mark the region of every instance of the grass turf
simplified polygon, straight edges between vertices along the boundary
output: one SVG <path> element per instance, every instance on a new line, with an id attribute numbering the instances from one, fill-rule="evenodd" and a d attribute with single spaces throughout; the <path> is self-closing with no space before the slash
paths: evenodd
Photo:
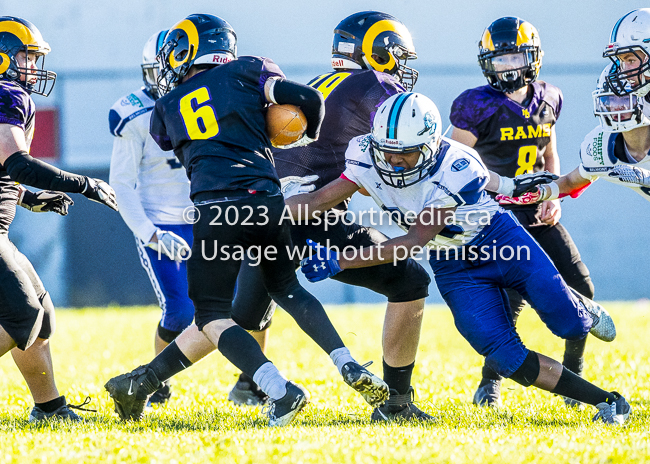
<path id="1" fill-rule="evenodd" d="M 9 354 L 0 359 L 0 462 L 178 462 L 252 462 L 327 463 L 331 462 L 542 463 L 619 463 L 646 462 L 650 457 L 650 346 L 646 338 L 650 332 L 650 307 L 647 303 L 607 304 L 618 326 L 618 339 L 609 345 L 591 337 L 587 346 L 585 376 L 608 390 L 618 389 L 631 403 L 634 410 L 628 423 L 620 429 L 590 422 L 595 410 L 591 407 L 581 411 L 566 408 L 561 399 L 545 392 L 506 381 L 503 386 L 504 409 L 489 412 L 471 405 L 471 398 L 479 379 L 481 360 L 455 330 L 450 312 L 436 307 L 426 311 L 414 379 L 418 406 L 438 418 L 435 423 L 424 425 L 390 425 L 369 423 L 370 407 L 342 381 L 328 357 L 300 331 L 287 314 L 280 311 L 273 324 L 268 355 L 286 376 L 307 386 L 313 400 L 290 427 L 270 430 L 259 408 L 239 408 L 225 400 L 238 372 L 218 352 L 175 377 L 170 405 L 156 409 L 141 423 L 121 423 L 102 385 L 111 377 L 152 359 L 153 335 L 160 312 L 154 308 L 111 308 L 58 311 L 57 332 L 51 342 L 58 386 L 71 403 L 80 403 L 89 394 L 98 413 L 82 413 L 88 420 L 81 424 L 50 422 L 36 426 L 25 421 L 34 402 Z M 381 306 L 328 307 L 331 318 L 358 361 L 375 360 L 370 369 L 381 374 L 381 333 L 383 314 Z M 529 308 L 519 320 L 520 333 L 528 347 L 561 360 L 564 342 L 552 336 Z"/>

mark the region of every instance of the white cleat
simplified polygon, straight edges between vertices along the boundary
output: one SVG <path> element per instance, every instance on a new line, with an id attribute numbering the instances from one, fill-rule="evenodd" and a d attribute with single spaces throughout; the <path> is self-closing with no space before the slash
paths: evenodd
<path id="1" fill-rule="evenodd" d="M 570 289 L 583 305 L 586 310 L 591 316 L 593 323 L 590 332 L 591 334 L 602 341 L 609 342 L 613 341 L 616 337 L 616 327 L 610 315 L 602 306 L 571 288 Z"/>
<path id="2" fill-rule="evenodd" d="M 631 407 L 624 397 L 622 397 L 618 392 L 611 392 L 618 397 L 614 402 L 610 404 L 605 402 L 600 403 L 595 406 L 600 410 L 596 414 L 593 419 L 594 422 L 600 419 L 606 424 L 611 425 L 623 425 L 628 418 L 631 410 Z"/>

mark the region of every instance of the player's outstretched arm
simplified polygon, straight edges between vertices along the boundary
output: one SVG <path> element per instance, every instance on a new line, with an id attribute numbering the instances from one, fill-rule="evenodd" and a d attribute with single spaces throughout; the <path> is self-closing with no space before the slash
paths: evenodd
<path id="1" fill-rule="evenodd" d="M 501 194 L 497 195 L 496 199 L 501 204 L 513 204 L 522 205 L 541 202 L 547 200 L 552 200 L 569 196 L 576 198 L 590 185 L 591 180 L 584 178 L 580 172 L 580 168 L 576 168 L 575 170 L 566 175 L 560 177 L 555 181 L 542 185 L 537 185 L 535 191 L 530 191 L 518 196 L 512 196 Z"/>
<path id="2" fill-rule="evenodd" d="M 440 209 L 430 208 L 423 210 L 411 225 L 406 235 L 394 238 L 372 247 L 365 247 L 351 257 L 346 257 L 345 252 L 327 248 L 309 240 L 308 244 L 317 252 L 301 261 L 301 270 L 309 281 L 317 282 L 333 276 L 346 269 L 369 267 L 394 262 L 406 259 L 421 252 L 428 242 L 441 232 L 446 224 L 446 219 L 455 212 L 456 207 Z"/>
<path id="3" fill-rule="evenodd" d="M 7 124 L 0 124 L 0 161 L 13 181 L 41 189 L 75 193 L 80 193 L 92 200 L 104 204 L 117 211 L 117 205 L 113 189 L 104 181 L 63 171 L 53 166 L 33 158 L 28 154 L 24 131 L 18 126 Z"/>
<path id="4" fill-rule="evenodd" d="M 340 178 L 331 182 L 315 192 L 295 195 L 285 199 L 285 202 L 291 213 L 293 219 L 304 218 L 314 218 L 319 216 L 324 212 L 344 201 L 359 190 L 359 186 L 353 182 Z"/>

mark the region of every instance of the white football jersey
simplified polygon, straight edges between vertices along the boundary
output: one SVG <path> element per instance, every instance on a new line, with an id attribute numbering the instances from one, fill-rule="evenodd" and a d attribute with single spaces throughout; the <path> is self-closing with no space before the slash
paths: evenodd
<path id="1" fill-rule="evenodd" d="M 436 161 L 428 173 L 428 177 L 415 184 L 400 189 L 391 187 L 384 183 L 373 166 L 370 150 L 369 134 L 352 139 L 346 152 L 346 169 L 342 175 L 366 190 L 382 210 L 390 214 L 403 230 L 409 230 L 406 221 L 411 222 L 424 210 L 431 207 L 438 208 L 456 207 L 454 222 L 447 225 L 444 230 L 426 245 L 431 248 L 453 248 L 470 242 L 490 222 L 493 215 L 500 210 L 500 206 L 483 190 L 489 179 L 489 172 L 476 151 L 469 147 L 443 137 Z"/>
<path id="2" fill-rule="evenodd" d="M 632 189 L 650 201 L 650 188 L 636 184 L 624 182 L 615 177 L 610 177 L 608 174 L 614 166 L 622 164 L 631 165 L 650 170 L 650 155 L 646 155 L 642 160 L 637 162 L 629 157 L 626 152 L 622 134 L 603 132 L 602 127 L 598 126 L 589 133 L 582 142 L 580 150 L 581 164 L 579 168 L 580 175 L 584 178 L 593 182 L 600 178 Z"/>
<path id="3" fill-rule="evenodd" d="M 109 183 L 115 190 L 120 213 L 128 226 L 138 238 L 148 243 L 156 228 L 153 224 L 184 224 L 183 211 L 192 204 L 189 197 L 190 185 L 185 170 L 173 153 L 162 151 L 149 134 L 150 115 L 155 102 L 143 88 L 118 100 L 112 107 L 109 113 L 110 132 L 115 136 L 111 160 Z"/>

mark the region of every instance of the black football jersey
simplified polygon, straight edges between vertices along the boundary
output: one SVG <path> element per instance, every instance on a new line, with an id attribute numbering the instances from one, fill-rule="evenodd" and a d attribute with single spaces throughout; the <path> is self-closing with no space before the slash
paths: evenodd
<path id="1" fill-rule="evenodd" d="M 395 78 L 387 74 L 371 70 L 348 70 L 326 73 L 315 78 L 307 84 L 322 92 L 325 101 L 325 114 L 318 140 L 306 146 L 283 150 L 274 148 L 276 167 L 279 177 L 316 175 L 320 178 L 315 184 L 317 189 L 338 178 L 345 169 L 345 153 L 351 139 L 371 132 L 372 124 L 376 111 L 389 97 L 405 90 Z"/>
<path id="2" fill-rule="evenodd" d="M 264 84 L 270 76 L 285 77 L 278 66 L 268 58 L 244 56 L 238 59 L 202 72 L 192 77 L 156 101 L 151 119 L 150 134 L 163 150 L 172 150 L 184 166 L 191 182 L 191 198 L 200 192 L 245 189 L 276 191 L 280 184 L 274 168 L 270 142 L 265 129 L 265 111 Z"/>
<path id="3" fill-rule="evenodd" d="M 28 93 L 21 86 L 9 81 L 0 81 L 0 123 L 5 124 L 9 124 L 17 126 L 24 130 L 28 148 L 31 144 L 34 129 L 35 117 L 35 107 L 33 101 Z M 0 231 L 7 231 L 15 215 L 18 192 L 18 186 L 16 182 L 12 181 L 4 167 L 0 167 Z"/>
<path id="4" fill-rule="evenodd" d="M 488 85 L 467 90 L 454 100 L 451 110 L 450 119 L 453 126 L 470 132 L 478 138 L 474 147 L 488 168 L 502 176 L 513 177 L 525 173 L 537 172 L 544 169 L 544 154 L 550 141 L 551 129 L 558 119 L 562 105 L 562 94 L 559 88 L 541 81 L 533 82 L 533 94 L 527 106 L 524 107 Z"/>

